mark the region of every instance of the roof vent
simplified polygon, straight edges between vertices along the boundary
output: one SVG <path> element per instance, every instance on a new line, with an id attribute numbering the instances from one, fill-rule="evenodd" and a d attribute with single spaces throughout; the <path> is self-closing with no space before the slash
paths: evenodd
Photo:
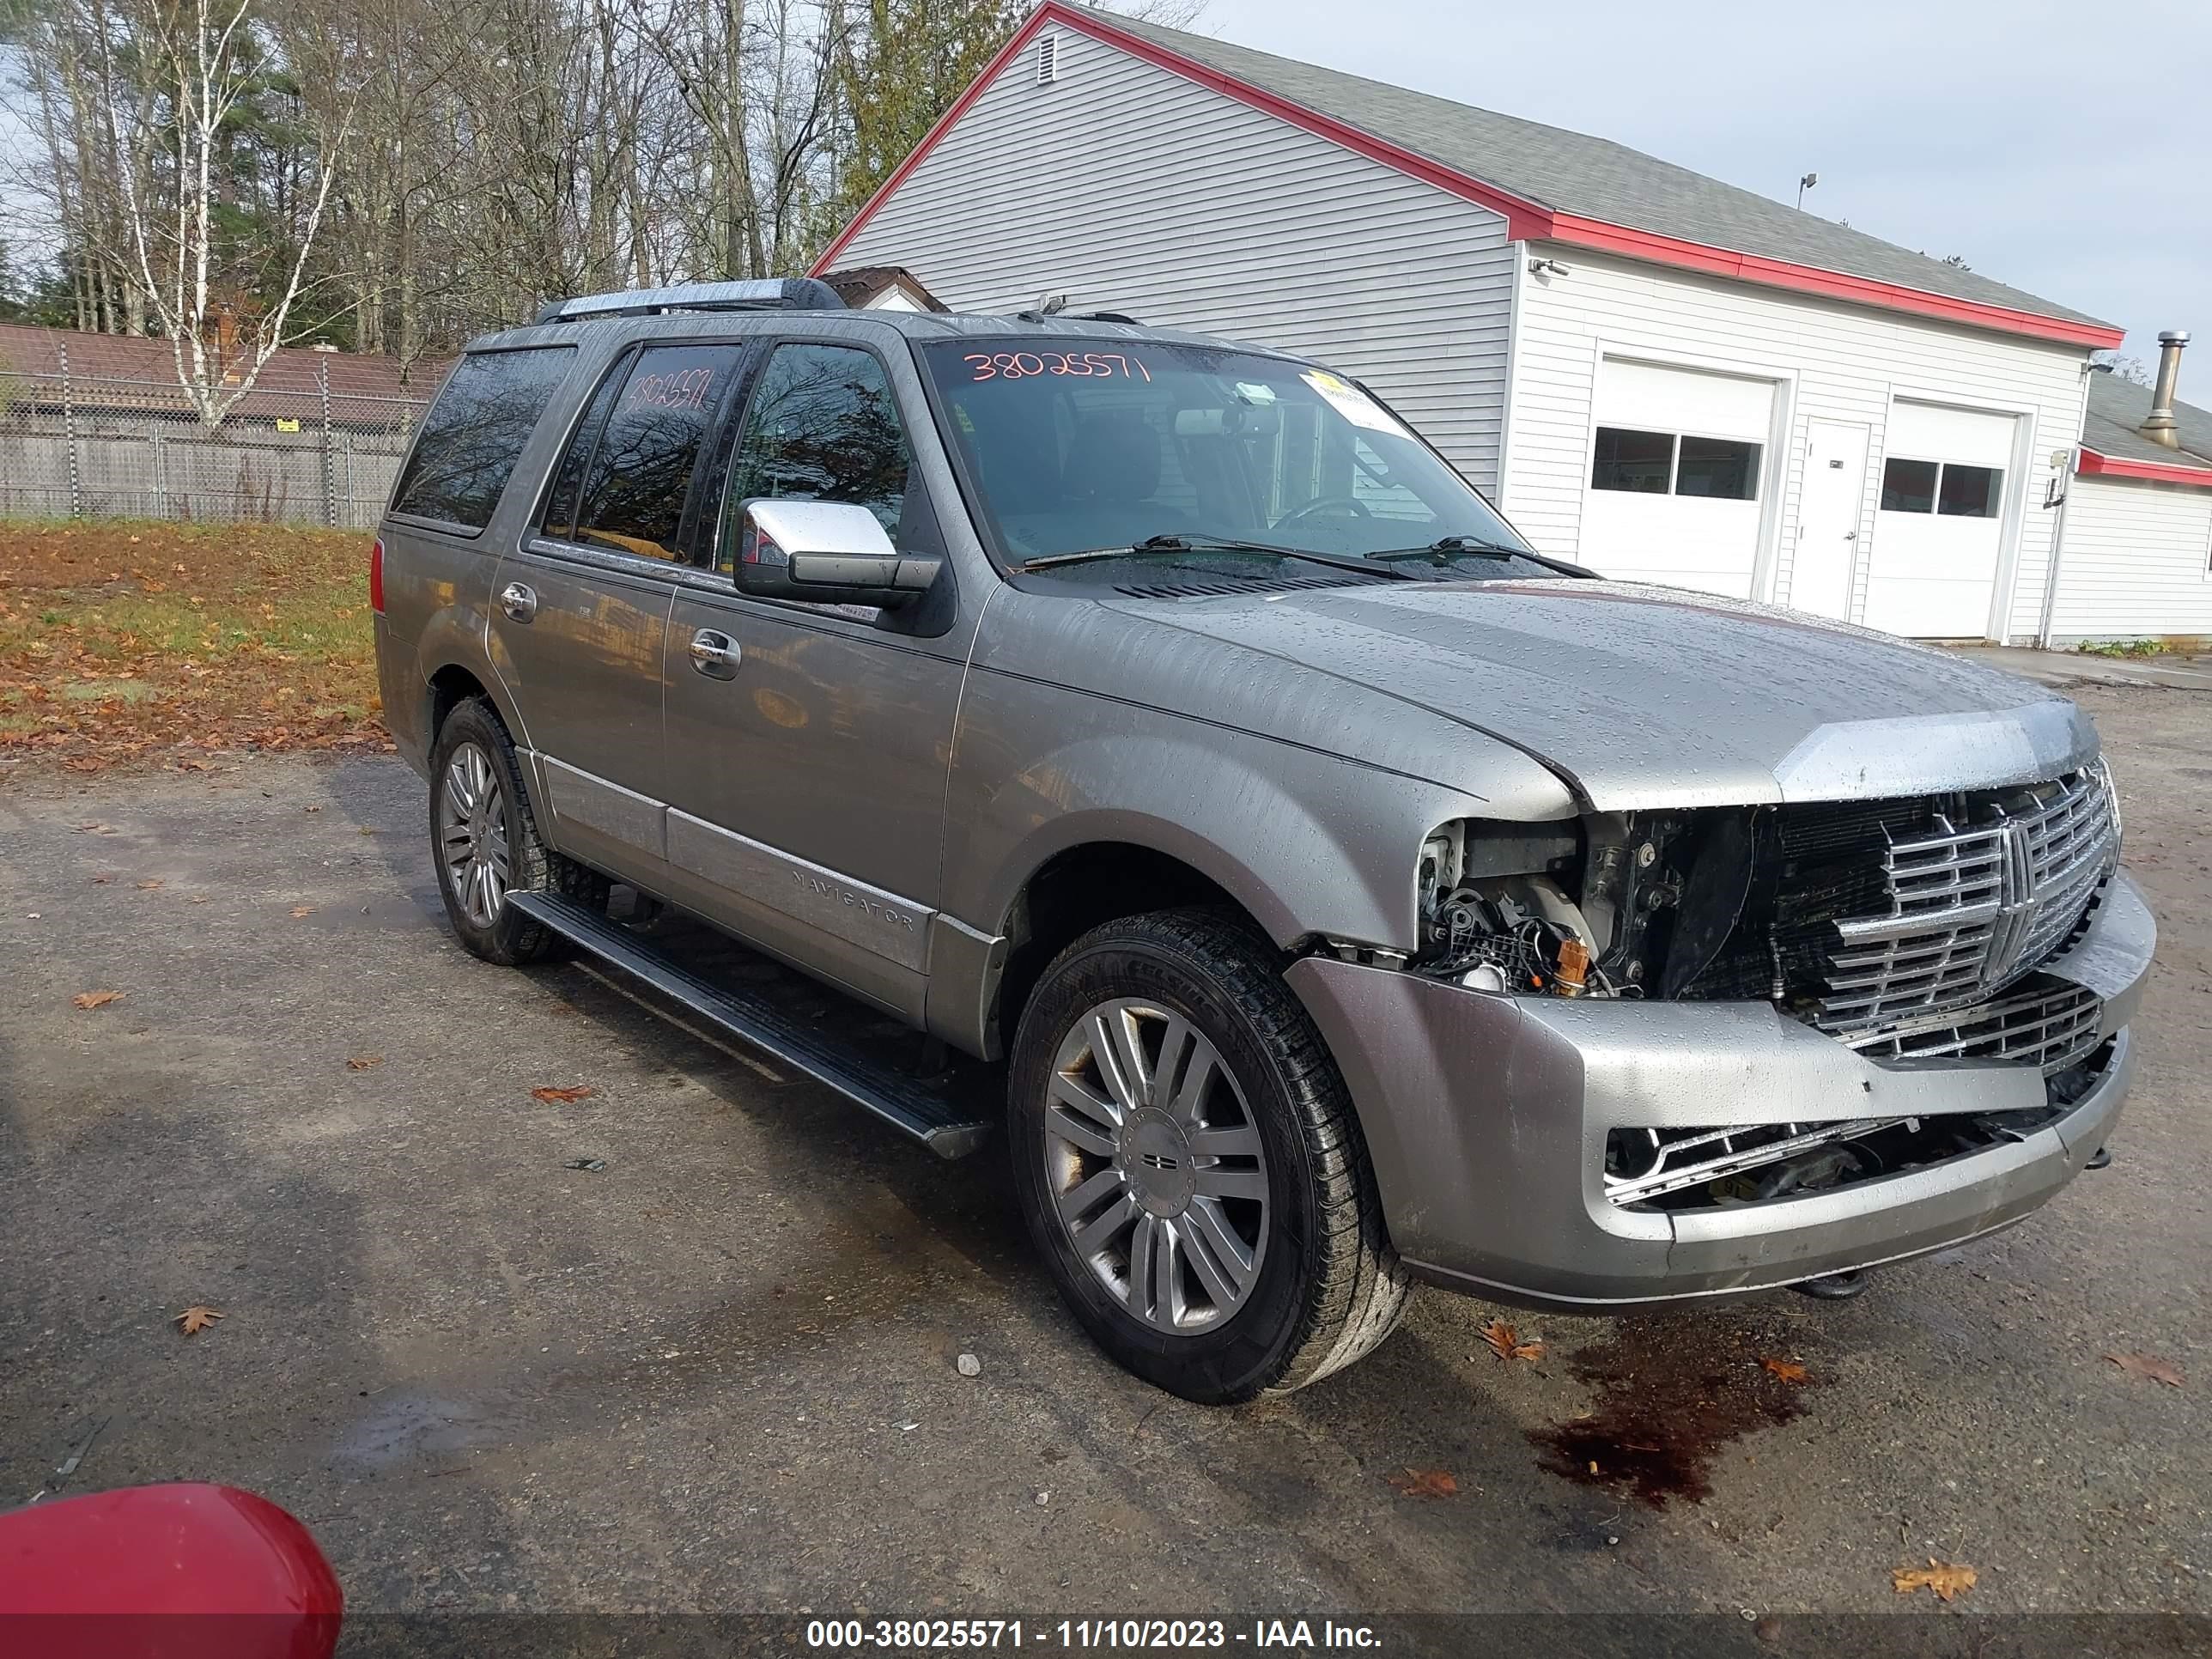
<path id="1" fill-rule="evenodd" d="M 1056 32 L 1048 32 L 1040 36 L 1036 49 L 1036 81 L 1040 85 L 1053 83 L 1060 76 L 1060 58 L 1059 37 Z"/>
<path id="2" fill-rule="evenodd" d="M 2138 429 L 2153 441 L 2171 448 L 2179 448 L 2179 436 L 2175 411 L 2179 365 L 2181 352 L 2191 338 L 2186 331 L 2166 331 L 2158 335 L 2160 354 L 2150 410 Z"/>

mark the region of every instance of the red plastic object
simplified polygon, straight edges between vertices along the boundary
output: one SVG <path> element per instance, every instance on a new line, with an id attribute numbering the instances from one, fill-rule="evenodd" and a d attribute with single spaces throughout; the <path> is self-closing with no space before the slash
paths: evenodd
<path id="1" fill-rule="evenodd" d="M 384 577 L 384 552 L 380 537 L 373 544 L 370 557 L 368 576 L 369 604 L 373 612 L 380 616 L 385 611 Z"/>
<path id="2" fill-rule="evenodd" d="M 213 1485 L 179 1484 L 125 1489 L 52 1502 L 0 1516 L 0 1632 L 13 1652 L 64 1659 L 331 1659 L 343 1618 L 343 1593 L 327 1561 L 304 1525 L 278 1505 L 240 1490 Z"/>

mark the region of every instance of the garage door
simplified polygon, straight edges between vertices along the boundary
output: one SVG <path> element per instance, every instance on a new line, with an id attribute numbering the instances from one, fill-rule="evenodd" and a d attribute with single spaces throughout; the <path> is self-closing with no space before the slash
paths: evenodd
<path id="1" fill-rule="evenodd" d="M 1917 637 L 1981 638 L 1987 629 L 2001 551 L 2005 496 L 2018 423 L 2014 416 L 1903 401 L 1892 404 L 1886 436 L 1880 505 L 1869 559 L 1864 623 L 1894 633 Z"/>
<path id="2" fill-rule="evenodd" d="M 1592 459 L 1577 557 L 1606 575 L 1750 597 L 1759 545 L 1762 495 L 1768 484 L 1766 453 L 1773 412 L 1773 382 L 1608 358 L 1601 361 L 1596 386 Z"/>

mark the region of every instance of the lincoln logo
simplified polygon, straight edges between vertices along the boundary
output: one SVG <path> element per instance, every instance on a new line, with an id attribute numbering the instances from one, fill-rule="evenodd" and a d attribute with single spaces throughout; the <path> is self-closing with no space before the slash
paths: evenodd
<path id="1" fill-rule="evenodd" d="M 1140 1160 L 1148 1167 L 1160 1170 L 1173 1170 L 1179 1168 L 1178 1161 L 1172 1157 L 1158 1153 L 1145 1153 Z"/>
<path id="2" fill-rule="evenodd" d="M 1984 984 L 1993 988 L 2009 978 L 2021 955 L 2039 907 L 2035 886 L 2027 827 L 2015 821 L 2002 824 L 1998 838 L 2000 890 L 1999 912 L 1993 923 L 1990 944 L 1984 961 Z"/>

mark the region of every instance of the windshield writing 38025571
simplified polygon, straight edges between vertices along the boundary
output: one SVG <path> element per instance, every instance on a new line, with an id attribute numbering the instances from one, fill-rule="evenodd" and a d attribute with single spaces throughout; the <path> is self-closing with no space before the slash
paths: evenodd
<path id="1" fill-rule="evenodd" d="M 1151 382 L 1152 376 L 1145 364 L 1123 354 L 1015 351 L 990 354 L 968 354 L 962 359 L 973 368 L 972 381 L 980 382 L 998 379 L 1013 380 L 1040 374 L 1085 377 L 1120 377 Z"/>

